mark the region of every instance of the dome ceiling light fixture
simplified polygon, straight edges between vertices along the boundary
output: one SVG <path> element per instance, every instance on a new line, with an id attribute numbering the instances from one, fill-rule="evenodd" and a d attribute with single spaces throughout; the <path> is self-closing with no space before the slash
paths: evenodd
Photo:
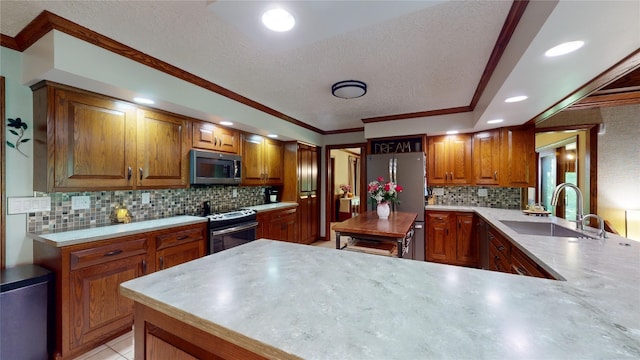
<path id="1" fill-rule="evenodd" d="M 344 80 L 336 83 L 332 85 L 332 92 L 333 96 L 344 99 L 349 99 L 358 98 L 364 96 L 367 92 L 367 86 L 364 82 L 356 80 Z"/>
<path id="2" fill-rule="evenodd" d="M 275 8 L 265 12 L 262 16 L 262 21 L 265 26 L 269 29 L 276 32 L 285 32 L 291 30 L 295 25 L 295 19 L 291 13 L 284 9 L 280 8 Z"/>

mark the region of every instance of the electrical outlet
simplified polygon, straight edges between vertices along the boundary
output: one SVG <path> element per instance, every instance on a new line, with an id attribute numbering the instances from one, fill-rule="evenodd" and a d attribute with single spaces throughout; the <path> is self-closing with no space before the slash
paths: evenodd
<path id="1" fill-rule="evenodd" d="M 142 205 L 143 204 L 149 204 L 150 202 L 150 193 L 142 193 L 141 198 Z"/>
<path id="2" fill-rule="evenodd" d="M 444 194 L 444 189 L 442 188 L 434 188 L 433 191 L 433 195 L 439 196 L 443 196 Z"/>
<path id="3" fill-rule="evenodd" d="M 90 207 L 90 196 L 72 196 L 71 201 L 72 199 L 72 210 L 89 209 Z"/>
<path id="4" fill-rule="evenodd" d="M 486 189 L 480 188 L 482 189 L 478 189 L 477 195 L 480 197 L 487 197 L 488 195 L 488 190 Z"/>
<path id="5" fill-rule="evenodd" d="M 237 189 L 234 188 L 232 192 L 232 197 L 234 198 L 238 197 L 238 193 Z"/>

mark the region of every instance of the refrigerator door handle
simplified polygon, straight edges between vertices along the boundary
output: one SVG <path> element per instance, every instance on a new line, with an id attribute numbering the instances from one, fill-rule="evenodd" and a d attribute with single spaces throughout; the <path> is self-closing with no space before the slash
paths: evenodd
<path id="1" fill-rule="evenodd" d="M 394 158 L 393 161 L 393 179 L 392 181 L 397 184 L 397 159 Z"/>

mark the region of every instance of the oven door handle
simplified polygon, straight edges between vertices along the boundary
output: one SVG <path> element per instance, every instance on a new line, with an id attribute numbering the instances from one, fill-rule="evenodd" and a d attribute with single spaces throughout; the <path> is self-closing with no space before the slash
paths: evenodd
<path id="1" fill-rule="evenodd" d="M 212 230 L 211 232 L 211 236 L 215 236 L 237 232 L 245 230 L 252 228 L 257 227 L 259 223 L 256 220 L 255 222 L 245 223 L 234 227 L 222 229 L 220 230 Z"/>

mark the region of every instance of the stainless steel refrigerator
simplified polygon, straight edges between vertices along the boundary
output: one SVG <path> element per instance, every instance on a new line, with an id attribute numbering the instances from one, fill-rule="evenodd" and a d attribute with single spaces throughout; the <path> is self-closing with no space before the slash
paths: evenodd
<path id="1" fill-rule="evenodd" d="M 367 172 L 367 183 L 375 180 L 380 176 L 384 177 L 385 181 L 391 181 L 402 186 L 404 190 L 398 195 L 399 203 L 395 205 L 392 211 L 413 212 L 418 214 L 416 221 L 414 243 L 407 257 L 417 260 L 425 261 L 425 244 L 424 221 L 426 186 L 425 175 L 426 177 L 426 161 L 425 154 L 421 152 L 415 152 L 411 153 L 383 154 L 368 155 L 366 164 Z M 376 204 L 372 203 L 370 198 L 368 198 L 368 209 L 375 210 Z"/>

